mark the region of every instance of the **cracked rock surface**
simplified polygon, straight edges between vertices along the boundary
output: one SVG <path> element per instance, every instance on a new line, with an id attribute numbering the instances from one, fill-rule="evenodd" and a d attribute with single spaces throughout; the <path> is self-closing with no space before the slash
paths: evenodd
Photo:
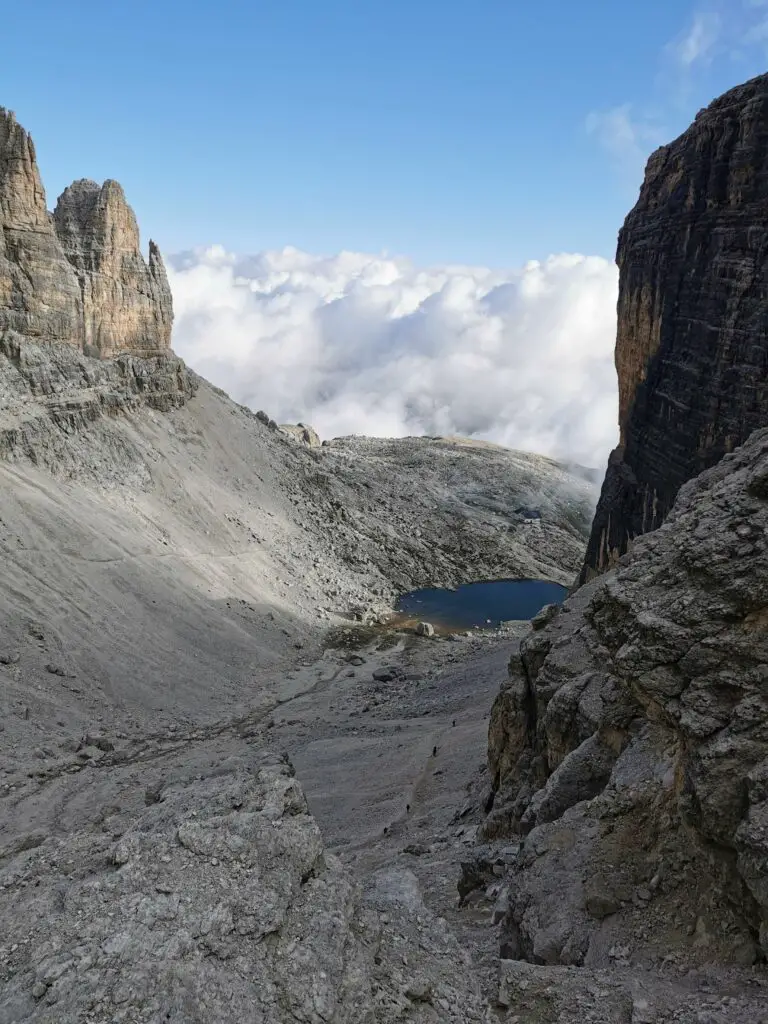
<path id="1" fill-rule="evenodd" d="M 434 1019 L 433 1005 L 444 1004 L 443 1021 L 482 1020 L 480 1001 L 471 984 L 456 977 L 456 966 L 468 960 L 449 931 L 424 908 L 418 888 L 406 871 L 389 871 L 373 878 L 374 897 L 363 903 L 358 885 L 333 855 L 328 854 L 291 768 L 246 738 L 224 735 L 200 744 L 179 744 L 159 754 L 152 768 L 163 779 L 149 800 L 137 779 L 142 767 L 139 757 L 48 781 L 42 792 L 12 800 L 4 815 L 6 848 L 2 851 L 0 917 L 0 1021 L 131 1021 L 224 1022 L 237 1017 L 247 1021 L 365 1022 Z M 27 814 L 42 820 L 46 812 L 55 812 L 42 829 L 13 836 Z"/>
<path id="2" fill-rule="evenodd" d="M 614 964 L 652 970 L 678 985 L 718 964 L 723 985 L 741 986 L 741 1001 L 725 997 L 710 1020 L 748 1020 L 749 984 L 762 985 L 768 944 L 768 794 L 765 783 L 768 760 L 768 683 L 765 621 L 768 604 L 768 431 L 762 430 L 717 465 L 684 486 L 664 526 L 638 540 L 616 569 L 580 588 L 554 616 L 541 616 L 515 655 L 491 716 L 489 757 L 496 797 L 481 832 L 494 848 L 514 837 L 519 845 L 505 872 L 500 948 L 505 958 L 554 967 L 569 965 L 602 970 Z M 671 1010 L 658 1008 L 648 1019 L 668 1020 Z"/>
<path id="3" fill-rule="evenodd" d="M 101 186 L 89 180 L 76 181 L 60 196 L 54 215 L 48 212 L 33 141 L 11 112 L 0 106 L 0 337 L 17 345 L 22 340 L 61 343 L 100 359 L 126 353 L 143 356 L 169 351 L 172 320 L 172 296 L 158 247 L 150 240 L 148 262 L 141 253 L 137 222 L 118 182 L 108 180 Z"/>

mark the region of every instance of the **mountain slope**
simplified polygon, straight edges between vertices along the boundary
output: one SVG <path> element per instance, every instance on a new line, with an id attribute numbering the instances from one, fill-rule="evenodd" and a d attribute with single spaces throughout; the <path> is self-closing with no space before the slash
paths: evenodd
<path id="1" fill-rule="evenodd" d="M 10 114 L 0 110 L 0 845 L 0 1021 L 137 1021 L 213 1024 L 237 1018 L 267 1024 L 482 1022 L 487 1014 L 468 958 L 442 920 L 424 905 L 415 875 L 400 866 L 367 876 L 365 894 L 349 870 L 328 853 L 292 770 L 273 739 L 273 710 L 322 685 L 327 663 L 316 661 L 327 627 L 351 613 L 380 615 L 399 590 L 427 583 L 455 583 L 498 572 L 572 579 L 583 545 L 592 492 L 582 477 L 548 460 L 456 439 L 352 440 L 311 448 L 234 402 L 187 369 L 167 347 L 172 314 L 161 258 L 153 244 L 144 261 L 133 216 L 117 183 L 75 182 L 48 215 L 31 140 Z M 540 507 L 542 523 L 531 529 L 516 507 Z M 340 654 L 331 669 L 334 682 L 350 669 Z"/>
<path id="2" fill-rule="evenodd" d="M 459 582 L 493 572 L 568 578 L 580 556 L 584 533 L 566 517 L 588 506 L 590 487 L 547 460 L 493 448 L 426 439 L 336 442 L 318 452 L 295 444 L 189 372 L 173 357 L 94 362 L 70 349 L 24 345 L 24 360 L 0 356 L 0 382 L 13 397 L 3 408 L 6 461 L 0 463 L 1 604 L 5 626 L 0 654 L 19 655 L 17 682 L 4 695 L 14 725 L 6 735 L 35 744 L 46 734 L 50 743 L 88 725 L 95 714 L 115 720 L 126 713 L 138 722 L 206 721 L 272 695 L 286 667 L 300 658 L 296 646 L 317 642 L 329 618 L 356 608 L 386 609 L 396 591 L 421 584 Z M 543 509 L 544 523 L 531 529 L 499 507 L 499 483 L 510 507 L 536 500 Z M 27 719 L 15 714 L 39 697 L 44 705 Z M 16 747 L 7 754 L 21 771 Z M 45 669 L 49 664 L 67 673 L 62 677 Z"/>

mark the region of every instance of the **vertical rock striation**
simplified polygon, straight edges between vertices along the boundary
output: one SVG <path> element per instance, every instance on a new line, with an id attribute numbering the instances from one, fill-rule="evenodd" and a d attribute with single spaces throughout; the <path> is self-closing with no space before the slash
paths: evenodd
<path id="1" fill-rule="evenodd" d="M 115 180 L 107 180 L 102 186 L 83 178 L 69 186 L 59 198 L 54 214 L 54 226 L 65 255 L 74 269 L 82 295 L 83 317 L 83 347 L 87 354 L 109 357 L 127 349 L 137 354 L 145 354 L 169 348 L 172 322 L 171 295 L 162 259 L 155 243 L 150 241 L 148 266 L 140 250 L 138 225 L 121 187 Z"/>
<path id="2" fill-rule="evenodd" d="M 10 112 L 0 107 L 0 337 L 9 333 L 35 341 L 72 344 L 87 355 L 109 358 L 122 353 L 145 356 L 169 351 L 173 315 L 171 295 L 159 249 L 150 241 L 148 265 L 141 253 L 137 223 L 118 182 L 108 180 L 102 186 L 87 180 L 76 181 L 60 197 L 53 217 L 48 211 L 31 138 Z"/>
<path id="3" fill-rule="evenodd" d="M 31 339 L 82 344 L 82 307 L 79 288 L 73 269 L 65 259 L 46 207 L 45 194 L 37 166 L 34 145 L 31 138 L 10 112 L 0 107 L 0 337 L 10 331 Z"/>
<path id="4" fill-rule="evenodd" d="M 636 536 L 657 528 L 665 520 L 681 485 L 721 459 L 768 419 L 768 74 L 730 91 L 701 112 L 683 136 L 650 156 L 639 199 L 620 232 L 617 255 L 620 272 L 616 364 L 619 382 L 619 445 L 611 454 L 581 577 L 581 583 L 614 564 Z"/>

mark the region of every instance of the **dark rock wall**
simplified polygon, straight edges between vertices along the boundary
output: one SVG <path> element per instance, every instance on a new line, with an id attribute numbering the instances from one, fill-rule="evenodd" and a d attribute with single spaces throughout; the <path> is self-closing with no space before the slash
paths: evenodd
<path id="1" fill-rule="evenodd" d="M 665 519 L 682 484 L 714 464 L 768 420 L 768 74 L 732 90 L 703 110 L 681 138 L 655 152 L 649 160 L 639 199 L 620 232 L 617 256 L 620 272 L 616 364 L 619 382 L 620 442 L 610 457 L 580 582 L 614 564 L 636 536 L 657 528 Z"/>

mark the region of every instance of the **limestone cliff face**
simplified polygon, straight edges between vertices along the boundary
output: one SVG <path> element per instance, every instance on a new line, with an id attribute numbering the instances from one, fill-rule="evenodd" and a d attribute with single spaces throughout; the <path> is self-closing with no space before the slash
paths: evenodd
<path id="1" fill-rule="evenodd" d="M 0 110 L 0 335 L 12 334 L 38 342 L 70 343 L 89 356 L 111 357 L 121 353 L 148 355 L 169 351 L 172 320 L 171 295 L 159 249 L 150 241 L 148 265 L 140 252 L 138 225 L 118 183 L 110 180 L 102 186 L 87 180 L 77 181 L 61 195 L 53 217 L 48 212 L 31 138 L 8 110 Z"/>
<path id="2" fill-rule="evenodd" d="M 700 113 L 691 127 L 675 142 L 658 150 L 649 160 L 639 199 L 620 233 L 617 256 L 620 272 L 616 364 L 619 382 L 620 441 L 610 459 L 588 549 L 581 582 L 613 565 L 635 537 L 662 524 L 681 485 L 737 447 L 754 430 L 768 422 L 768 74 L 732 90 Z"/>
<path id="3" fill-rule="evenodd" d="M 35 340 L 65 341 L 80 345 L 82 334 L 82 307 L 79 288 L 73 269 L 65 259 L 46 208 L 45 195 L 38 170 L 33 142 L 11 113 L 0 108 L 0 336 L 10 331 Z"/>
<path id="4" fill-rule="evenodd" d="M 149 265 L 145 263 L 140 249 L 138 225 L 121 187 L 116 181 L 108 180 L 101 186 L 84 178 L 70 185 L 59 198 L 54 214 L 54 226 L 65 255 L 74 269 L 82 295 L 83 313 L 83 345 L 86 353 L 108 357 L 127 350 L 141 354 L 167 349 L 171 343 L 172 309 L 170 290 L 161 256 L 154 242 L 149 243 Z"/>

